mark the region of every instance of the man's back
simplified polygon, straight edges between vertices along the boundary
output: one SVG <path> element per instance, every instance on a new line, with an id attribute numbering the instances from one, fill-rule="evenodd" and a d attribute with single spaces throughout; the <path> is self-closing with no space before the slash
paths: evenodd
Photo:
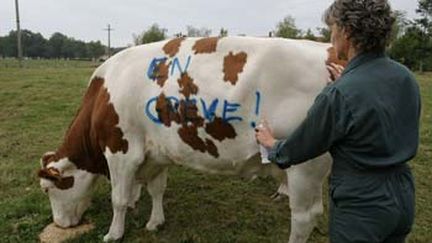
<path id="1" fill-rule="evenodd" d="M 347 136 L 332 149 L 337 161 L 338 155 L 350 158 L 351 162 L 362 167 L 381 167 L 398 164 L 410 160 L 415 154 L 417 149 L 419 136 L 418 135 L 419 126 L 420 102 L 419 88 L 412 74 L 403 66 L 391 60 L 383 54 L 366 53 L 355 58 L 346 69 L 343 77 L 333 86 L 340 91 L 344 98 L 351 117 L 351 127 Z"/>

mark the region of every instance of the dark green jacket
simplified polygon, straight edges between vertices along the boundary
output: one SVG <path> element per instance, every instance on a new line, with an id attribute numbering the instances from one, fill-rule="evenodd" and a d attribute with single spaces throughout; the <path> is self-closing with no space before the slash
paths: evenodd
<path id="1" fill-rule="evenodd" d="M 419 133 L 420 97 L 418 85 L 410 70 L 380 53 L 366 53 L 359 55 L 352 60 L 345 69 L 340 79 L 325 88 L 317 97 L 307 116 L 298 129 L 288 139 L 278 141 L 269 152 L 269 159 L 282 168 L 301 163 L 318 156 L 327 151 L 331 153 L 335 164 L 363 170 L 370 168 L 380 168 L 404 163 L 414 157 L 418 147 Z"/>

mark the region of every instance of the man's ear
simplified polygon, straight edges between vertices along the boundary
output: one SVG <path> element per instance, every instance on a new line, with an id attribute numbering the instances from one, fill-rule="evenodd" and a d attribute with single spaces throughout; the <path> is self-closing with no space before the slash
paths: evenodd
<path id="1" fill-rule="evenodd" d="M 351 39 L 351 33 L 352 33 L 350 28 L 348 27 L 343 27 L 342 29 L 342 33 L 345 39 L 348 41 Z"/>
<path id="2" fill-rule="evenodd" d="M 58 182 L 62 180 L 61 174 L 60 173 L 57 169 L 53 168 L 43 168 L 38 171 L 38 177 L 50 180 L 54 182 Z"/>

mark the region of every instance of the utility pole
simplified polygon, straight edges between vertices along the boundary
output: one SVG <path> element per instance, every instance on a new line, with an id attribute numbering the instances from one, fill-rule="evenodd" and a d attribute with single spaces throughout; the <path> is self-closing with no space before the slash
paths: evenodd
<path id="1" fill-rule="evenodd" d="M 17 32 L 17 47 L 18 53 L 19 67 L 22 67 L 22 51 L 21 34 L 20 24 L 19 13 L 19 9 L 18 0 L 15 0 L 16 14 Z"/>
<path id="2" fill-rule="evenodd" d="M 111 31 L 115 30 L 111 28 L 110 24 L 109 23 L 107 29 L 103 29 L 108 32 L 108 47 L 107 54 L 109 58 L 111 55 L 111 43 L 110 39 Z"/>

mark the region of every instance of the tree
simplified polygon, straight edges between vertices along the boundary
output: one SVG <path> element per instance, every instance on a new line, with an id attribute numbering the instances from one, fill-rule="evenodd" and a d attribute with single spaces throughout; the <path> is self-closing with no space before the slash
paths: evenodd
<path id="1" fill-rule="evenodd" d="M 409 67 L 413 67 L 418 65 L 418 61 L 417 57 L 418 53 L 417 54 L 415 50 L 421 45 L 421 41 L 419 33 L 421 30 L 415 27 L 410 27 L 403 36 L 397 39 L 392 45 L 390 51 L 390 55 L 395 59 Z"/>
<path id="2" fill-rule="evenodd" d="M 16 41 L 17 37 L 16 31 L 10 31 L 8 36 L 3 37 L 1 45 L 2 47 L 2 51 L 1 55 L 7 57 L 17 57 L 17 45 Z"/>
<path id="3" fill-rule="evenodd" d="M 432 0 L 419 0 L 418 7 L 416 11 L 421 17 L 415 20 L 418 27 L 420 27 L 421 31 L 419 34 L 420 36 L 421 44 L 419 48 L 420 54 L 419 52 L 420 64 L 419 68 L 422 72 L 429 61 L 430 62 L 431 57 L 430 55 L 432 47 L 431 48 L 432 36 Z"/>
<path id="4" fill-rule="evenodd" d="M 406 15 L 407 15 L 406 11 L 401 11 L 398 10 L 394 11 L 395 22 L 393 28 L 392 41 L 393 41 L 403 36 L 407 27 L 411 24 L 409 20 L 407 19 Z"/>
<path id="5" fill-rule="evenodd" d="M 427 35 L 431 35 L 432 33 L 432 0 L 419 0 L 418 7 L 415 11 L 422 17 L 418 19 L 416 19 L 416 23 L 420 25 L 423 29 L 423 30 Z"/>
<path id="6" fill-rule="evenodd" d="M 48 41 L 39 33 L 34 33 L 28 30 L 23 30 L 22 33 L 23 51 L 23 55 L 29 57 L 47 57 L 49 56 L 48 49 Z"/>
<path id="7" fill-rule="evenodd" d="M 100 41 L 95 41 L 97 42 L 92 41 L 86 44 L 87 57 L 92 58 L 97 58 L 103 55 L 104 55 L 105 51 L 105 47 L 102 45 Z"/>
<path id="8" fill-rule="evenodd" d="M 82 41 L 76 40 L 74 43 L 74 56 L 77 58 L 87 58 L 89 57 L 87 51 L 86 43 Z"/>
<path id="9" fill-rule="evenodd" d="M 55 33 L 47 40 L 39 33 L 35 33 L 29 30 L 22 30 L 22 34 L 23 52 L 24 56 L 34 58 L 42 57 L 45 58 L 97 58 L 104 54 L 105 47 L 100 42 L 100 41 L 88 43 L 68 37 L 61 33 Z M 16 31 L 11 31 L 8 36 L 0 37 L 0 56 L 7 57 L 16 57 L 17 53 L 16 36 Z"/>
<path id="10" fill-rule="evenodd" d="M 296 27 L 294 18 L 290 16 L 286 16 L 282 21 L 277 24 L 275 34 L 277 37 L 290 38 L 295 39 L 300 37 L 301 35 L 301 30 L 300 30 Z"/>
<path id="11" fill-rule="evenodd" d="M 53 34 L 48 41 L 49 45 L 49 56 L 54 58 L 58 58 L 63 57 L 63 47 L 68 37 L 58 32 L 57 32 Z"/>
<path id="12" fill-rule="evenodd" d="M 318 39 L 316 40 L 323 42 L 327 42 L 327 43 L 331 41 L 331 30 L 327 27 L 323 27 L 321 28 L 317 28 L 318 33 L 319 31 L 320 36 L 316 38 Z"/>
<path id="13" fill-rule="evenodd" d="M 204 27 L 198 28 L 194 27 L 190 25 L 189 25 L 185 28 L 187 28 L 187 36 L 190 37 L 209 37 L 211 35 L 212 31 L 212 30 L 209 29 Z"/>
<path id="14" fill-rule="evenodd" d="M 4 48 L 5 44 L 5 41 L 6 37 L 0 37 L 0 57 L 5 57 L 4 53 L 5 51 L 5 46 Z"/>
<path id="15" fill-rule="evenodd" d="M 61 50 L 61 57 L 66 58 L 76 58 L 78 57 L 76 51 L 76 42 L 73 38 L 69 38 L 67 37 L 63 43 Z"/>
<path id="16" fill-rule="evenodd" d="M 317 38 L 313 33 L 311 30 L 312 29 L 308 29 L 304 35 L 303 38 L 304 39 L 316 41 L 317 39 Z"/>
<path id="17" fill-rule="evenodd" d="M 150 28 L 143 32 L 139 35 L 138 36 L 134 35 L 134 41 L 135 45 L 137 45 L 155 42 L 160 41 L 166 39 L 166 35 L 167 29 L 159 27 L 159 25 L 157 24 L 153 24 Z"/>
<path id="18" fill-rule="evenodd" d="M 223 28 L 220 29 L 219 37 L 224 37 L 228 36 L 228 30 Z"/>

